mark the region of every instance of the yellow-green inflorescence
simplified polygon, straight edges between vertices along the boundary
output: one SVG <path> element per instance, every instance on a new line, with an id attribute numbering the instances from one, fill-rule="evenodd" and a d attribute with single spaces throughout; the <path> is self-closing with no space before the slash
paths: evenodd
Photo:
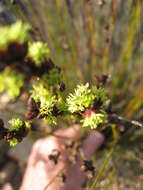
<path id="1" fill-rule="evenodd" d="M 105 111 L 103 107 L 106 100 L 107 99 L 105 91 L 103 88 L 97 88 L 96 86 L 92 86 L 90 89 L 88 83 L 84 85 L 78 85 L 73 94 L 70 94 L 67 99 L 67 103 L 68 111 L 72 113 L 70 114 L 81 112 L 83 116 L 81 120 L 81 122 L 83 125 L 83 127 L 89 127 L 93 129 L 94 128 L 101 124 L 105 121 L 107 116 Z M 99 107 L 97 111 L 95 106 L 95 109 L 94 107 L 94 103 L 95 101 L 98 102 L 100 101 L 100 109 Z M 88 114 L 85 114 L 87 110 Z"/>
<path id="2" fill-rule="evenodd" d="M 8 134 L 6 136 L 8 135 L 7 139 L 11 147 L 12 145 L 13 147 L 17 145 L 26 135 L 27 133 L 27 129 L 28 131 L 31 127 L 31 122 L 27 121 L 24 121 L 18 118 L 14 118 L 10 120 L 9 121 L 10 127 L 8 131 Z M 20 137 L 21 139 L 19 142 Z"/>
<path id="3" fill-rule="evenodd" d="M 12 147 L 14 147 L 20 142 L 16 139 L 18 138 L 13 138 L 9 141 L 9 145 Z"/>
<path id="4" fill-rule="evenodd" d="M 9 122 L 8 122 L 11 126 L 10 131 L 16 130 L 14 131 L 19 131 L 19 130 L 24 124 L 24 123 L 21 119 L 18 118 L 14 119 L 9 120 Z"/>
<path id="5" fill-rule="evenodd" d="M 9 120 L 9 122 L 8 122 L 10 125 L 11 126 L 9 130 L 10 132 L 17 131 L 18 132 L 19 131 L 22 126 L 23 128 L 24 123 L 21 119 L 17 118 L 16 119 L 12 118 L 14 119 Z M 12 138 L 8 140 L 10 146 L 14 147 L 15 146 L 19 143 L 18 139 L 15 137 Z"/>
<path id="6" fill-rule="evenodd" d="M 33 90 L 31 92 L 31 97 L 35 100 L 36 104 L 38 102 L 40 102 L 40 114 L 45 116 L 45 120 L 49 123 L 52 124 L 56 124 L 56 116 L 55 118 L 52 114 L 53 108 L 54 106 L 57 102 L 56 96 L 51 93 L 49 89 L 44 87 L 44 85 L 40 84 L 39 85 L 35 85 L 33 86 Z"/>
<path id="7" fill-rule="evenodd" d="M 18 73 L 14 70 L 9 69 L 11 68 L 6 68 L 4 71 L 0 72 L 0 93 L 5 91 L 6 89 L 8 94 L 8 95 L 10 99 L 14 99 L 16 97 L 20 94 L 20 91 L 24 84 L 24 78 L 22 74 Z"/>
<path id="8" fill-rule="evenodd" d="M 19 42 L 17 43 L 22 44 L 30 40 L 31 39 L 30 32 L 31 28 L 29 24 L 23 24 L 22 21 L 18 21 L 13 24 L 9 26 L 4 26 L 0 28 L 0 48 L 5 49 L 7 48 L 10 43 L 15 42 Z"/>
<path id="9" fill-rule="evenodd" d="M 91 112 L 90 116 L 88 116 L 81 120 L 81 122 L 84 128 L 85 127 L 90 127 L 91 129 L 95 129 L 96 128 L 101 124 L 103 124 L 107 117 L 106 113 L 102 111 L 100 113 L 96 113 L 91 111 Z"/>
<path id="10" fill-rule="evenodd" d="M 48 59 L 50 51 L 47 44 L 40 41 L 36 42 L 30 42 L 28 46 L 28 53 L 27 57 L 29 58 L 39 67 Z"/>
<path id="11" fill-rule="evenodd" d="M 67 105 L 69 112 L 73 113 L 81 111 L 81 112 L 85 110 L 85 108 L 88 108 L 91 104 L 92 106 L 95 96 L 96 95 L 94 95 L 89 87 L 89 84 L 88 83 L 84 85 L 78 85 L 73 94 L 72 93 L 68 96 L 67 101 Z"/>
<path id="12" fill-rule="evenodd" d="M 99 125 L 103 123 L 106 119 L 106 113 L 104 110 L 104 103 L 106 99 L 106 94 L 103 88 L 98 88 L 94 86 L 90 88 L 88 83 L 84 85 L 78 85 L 73 94 L 70 94 L 67 98 L 65 102 L 63 98 L 63 97 L 58 96 L 58 97 L 52 93 L 50 89 L 46 88 L 42 83 L 38 85 L 33 86 L 33 90 L 31 92 L 31 96 L 37 103 L 40 102 L 40 114 L 46 117 L 43 118 L 50 124 L 56 124 L 56 115 L 55 117 L 53 113 L 54 105 L 60 111 L 65 111 L 71 114 L 76 113 L 81 115 L 82 116 L 80 120 L 84 127 L 96 128 Z M 94 101 L 100 102 L 100 106 L 97 110 L 94 106 Z"/>

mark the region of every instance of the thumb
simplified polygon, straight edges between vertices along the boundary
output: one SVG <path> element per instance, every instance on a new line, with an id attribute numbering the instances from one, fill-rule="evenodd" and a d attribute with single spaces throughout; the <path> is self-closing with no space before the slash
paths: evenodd
<path id="1" fill-rule="evenodd" d="M 95 131 L 91 133 L 83 143 L 83 148 L 84 154 L 86 158 L 87 159 L 91 159 L 91 157 L 102 144 L 103 144 L 104 140 L 104 136 L 100 133 L 96 131 Z"/>

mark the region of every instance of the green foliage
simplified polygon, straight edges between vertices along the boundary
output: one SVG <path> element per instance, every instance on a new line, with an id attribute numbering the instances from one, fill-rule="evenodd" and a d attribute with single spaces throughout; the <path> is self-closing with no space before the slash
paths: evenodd
<path id="1" fill-rule="evenodd" d="M 99 113 L 91 112 L 90 116 L 87 116 L 83 119 L 81 121 L 83 125 L 83 127 L 90 127 L 91 129 L 95 129 L 96 128 L 101 124 L 103 124 L 107 117 L 106 118 L 106 113 L 104 112 Z"/>
<path id="2" fill-rule="evenodd" d="M 43 83 L 49 84 L 47 85 L 54 87 L 52 86 L 58 85 L 61 79 L 61 78 L 60 74 L 57 68 L 54 68 L 50 70 L 48 74 L 46 74 L 42 77 Z"/>
<path id="3" fill-rule="evenodd" d="M 91 105 L 92 105 L 95 98 L 94 94 L 92 92 L 90 88 L 89 90 L 89 85 L 88 83 L 84 85 L 78 85 L 73 94 L 70 94 L 67 99 L 67 103 L 68 109 L 71 113 L 80 112 L 78 111 L 83 111 Z"/>
<path id="4" fill-rule="evenodd" d="M 102 103 L 103 105 L 104 103 L 107 99 L 107 97 L 105 89 L 101 87 L 99 88 L 98 88 L 95 86 L 93 86 L 92 89 L 92 91 L 95 95 L 97 102 L 99 99 Z"/>
<path id="5" fill-rule="evenodd" d="M 65 100 L 61 93 L 58 93 L 58 100 L 56 106 L 58 109 L 58 110 L 62 111 L 67 112 L 67 105 Z"/>
<path id="6" fill-rule="evenodd" d="M 0 47 L 3 49 L 8 48 L 6 47 L 10 44 L 9 43 L 13 42 L 17 42 L 21 44 L 22 44 L 27 41 L 30 40 L 30 36 L 29 32 L 31 28 L 29 24 L 23 24 L 22 21 L 18 21 L 13 24 L 9 26 L 4 26 L 0 28 Z"/>
<path id="7" fill-rule="evenodd" d="M 34 61 L 37 66 L 39 67 L 48 59 L 50 51 L 47 44 L 40 41 L 36 42 L 29 43 L 28 54 L 27 56 L 33 61 Z"/>
<path id="8" fill-rule="evenodd" d="M 10 130 L 11 131 L 16 130 L 14 131 L 19 131 L 19 130 L 24 124 L 24 123 L 21 119 L 17 118 L 16 119 L 14 118 L 8 121 L 10 122 L 7 122 L 11 125 Z"/>
<path id="9" fill-rule="evenodd" d="M 11 98 L 9 99 L 14 99 L 16 97 L 20 94 L 20 89 L 23 87 L 24 83 L 23 79 L 23 75 L 20 75 L 22 74 L 16 72 L 15 70 L 11 70 L 8 68 L 7 67 L 4 71 L 0 72 L 0 92 L 5 92 L 3 91 L 7 90 L 8 96 Z"/>

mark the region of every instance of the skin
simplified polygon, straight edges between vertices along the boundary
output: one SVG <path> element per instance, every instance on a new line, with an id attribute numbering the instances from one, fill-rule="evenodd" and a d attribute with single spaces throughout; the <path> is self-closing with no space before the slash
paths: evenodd
<path id="1" fill-rule="evenodd" d="M 84 181 L 85 177 L 85 175 L 80 169 L 82 162 L 81 157 L 82 156 L 78 155 L 77 160 L 75 164 L 67 164 L 67 160 L 71 155 L 72 154 L 67 151 L 63 150 L 63 144 L 68 140 L 76 140 L 79 134 L 80 130 L 79 125 L 74 126 L 64 130 L 60 130 L 56 132 L 56 136 L 52 136 L 45 138 L 39 139 L 33 146 L 32 151 L 28 160 L 27 168 L 26 169 L 23 180 L 20 190 L 47 190 L 45 189 L 52 190 L 78 190 L 82 189 L 82 185 Z M 83 151 L 84 158 L 90 160 L 92 156 L 101 145 L 103 143 L 104 139 L 103 135 L 99 132 L 93 131 L 83 142 L 81 150 Z M 60 156 L 56 165 L 52 162 L 54 161 L 49 160 L 48 155 L 52 153 L 53 149 L 57 149 L 62 152 Z M 57 174 L 60 170 L 63 170 L 65 175 L 67 176 L 64 186 L 60 177 L 55 178 L 54 181 L 53 179 Z M 45 188 L 50 181 L 53 180 L 53 182 L 46 188 Z"/>

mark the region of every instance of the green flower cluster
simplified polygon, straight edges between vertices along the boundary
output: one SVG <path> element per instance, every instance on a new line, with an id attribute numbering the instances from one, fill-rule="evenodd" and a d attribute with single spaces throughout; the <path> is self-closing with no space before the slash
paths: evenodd
<path id="1" fill-rule="evenodd" d="M 12 118 L 14 119 L 9 120 L 8 124 L 9 123 L 11 125 L 9 131 L 15 135 L 15 130 L 17 132 L 23 127 L 24 123 L 21 119 L 17 118 L 17 119 Z M 18 139 L 15 137 L 11 137 L 8 141 L 10 146 L 14 147 L 15 146 L 19 143 Z"/>
<path id="2" fill-rule="evenodd" d="M 9 144 L 11 147 L 15 147 L 19 142 L 17 138 L 11 138 L 13 139 L 9 140 Z"/>
<path id="3" fill-rule="evenodd" d="M 10 146 L 14 146 L 13 147 L 17 145 L 18 143 L 22 141 L 22 140 L 27 134 L 27 130 L 29 130 L 31 126 L 31 123 L 30 122 L 26 122 L 18 118 L 14 118 L 10 120 L 9 121 L 10 127 L 7 131 L 6 138 L 10 145 Z"/>
<path id="4" fill-rule="evenodd" d="M 100 124 L 104 123 L 104 121 L 105 121 L 107 117 L 106 113 L 102 111 L 103 112 L 97 113 L 96 113 L 92 111 L 91 112 L 90 116 L 86 116 L 85 118 L 81 120 L 83 127 L 91 127 L 89 128 L 93 129 L 97 128 Z"/>
<path id="5" fill-rule="evenodd" d="M 105 90 L 102 88 L 97 88 L 96 86 L 92 86 L 90 89 L 88 83 L 84 85 L 78 85 L 74 93 L 69 95 L 66 101 L 67 103 L 67 108 L 70 113 L 81 113 L 82 116 L 81 123 L 83 123 L 83 127 L 88 127 L 95 128 L 100 124 L 104 122 L 106 118 L 106 114 L 104 111 L 104 104 L 107 98 L 106 95 Z M 95 104 L 94 106 L 95 102 L 97 104 L 98 108 L 97 110 L 97 108 Z M 87 115 L 86 111 L 89 112 Z"/>
<path id="6" fill-rule="evenodd" d="M 13 42 L 17 42 L 21 44 L 25 43 L 26 42 L 31 39 L 29 31 L 31 30 L 31 28 L 29 24 L 24 24 L 20 21 L 18 21 L 13 24 L 9 26 L 0 27 L 0 48 L 5 49 L 7 48 L 9 44 Z"/>
<path id="7" fill-rule="evenodd" d="M 72 113 L 78 112 L 82 112 L 91 105 L 92 105 L 95 98 L 95 95 L 91 92 L 93 91 L 89 88 L 89 84 L 88 83 L 84 85 L 78 85 L 77 88 L 76 88 L 74 93 L 69 95 L 67 99 L 67 103 L 68 111 Z"/>
<path id="8" fill-rule="evenodd" d="M 11 125 L 10 130 L 11 131 L 16 130 L 14 131 L 19 131 L 19 130 L 24 124 L 24 122 L 20 119 L 19 118 L 15 119 L 14 118 L 8 121 L 10 122 L 7 122 Z"/>
<path id="9" fill-rule="evenodd" d="M 24 79 L 22 74 L 18 73 L 14 70 L 10 70 L 10 68 L 6 68 L 5 70 L 0 73 L 0 93 L 5 92 L 3 91 L 7 90 L 8 96 L 11 98 L 9 99 L 14 99 L 16 97 L 20 94 L 21 87 L 23 87 L 24 83 Z"/>
<path id="10" fill-rule="evenodd" d="M 38 85 L 33 86 L 33 90 L 31 92 L 31 96 L 37 104 L 40 103 L 40 107 L 39 109 L 40 113 L 49 124 L 56 124 L 56 115 L 54 115 L 54 109 L 56 106 L 56 111 L 67 113 L 67 116 L 70 112 L 70 114 L 77 113 L 81 116 L 80 119 L 81 123 L 83 123 L 83 127 L 88 127 L 95 128 L 100 124 L 104 122 L 106 118 L 106 113 L 104 110 L 104 103 L 107 97 L 104 89 L 94 86 L 90 88 L 88 83 L 84 85 L 78 85 L 73 94 L 71 94 L 67 97 L 65 101 L 64 100 L 62 96 L 57 92 L 55 96 L 49 87 L 49 83 L 45 88 L 46 80 L 43 84 L 42 82 Z M 95 104 L 95 101 L 98 107 L 98 110 Z"/>
<path id="11" fill-rule="evenodd" d="M 48 59 L 50 51 L 47 44 L 40 41 L 36 42 L 29 43 L 28 52 L 28 53 L 27 57 L 29 58 L 39 67 Z"/>
<path id="12" fill-rule="evenodd" d="M 51 93 L 49 89 L 44 87 L 44 85 L 40 84 L 39 85 L 35 85 L 33 86 L 33 90 L 31 92 L 31 96 L 35 101 L 37 104 L 39 101 L 40 105 L 40 114 L 46 117 L 44 117 L 47 122 L 52 124 L 56 124 L 56 118 L 52 113 L 54 105 L 56 105 L 57 101 L 56 96 Z"/>

